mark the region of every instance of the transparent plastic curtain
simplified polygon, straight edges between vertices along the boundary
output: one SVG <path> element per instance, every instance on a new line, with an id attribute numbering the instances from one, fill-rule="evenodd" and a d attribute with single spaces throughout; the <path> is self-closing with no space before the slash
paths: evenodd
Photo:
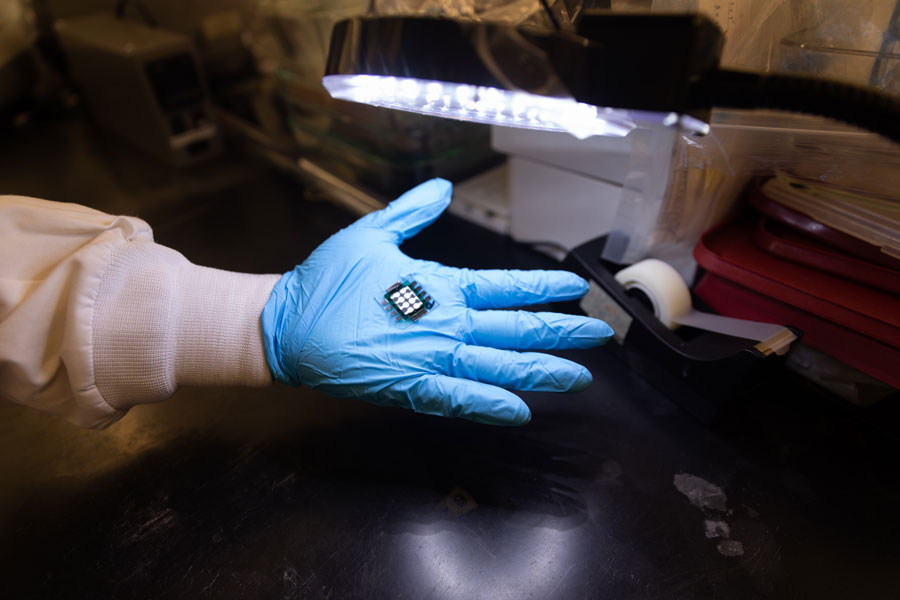
<path id="1" fill-rule="evenodd" d="M 652 0 L 651 9 L 660 12 L 683 11 L 700 11 L 714 18 L 727 36 L 721 63 L 726 66 L 777 72 L 799 72 L 870 85 L 889 91 L 900 92 L 900 3 L 895 0 Z"/>

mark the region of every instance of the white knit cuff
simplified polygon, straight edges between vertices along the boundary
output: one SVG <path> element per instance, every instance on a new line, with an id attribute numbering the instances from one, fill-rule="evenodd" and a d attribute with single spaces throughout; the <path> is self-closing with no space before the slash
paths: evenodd
<path id="1" fill-rule="evenodd" d="M 122 411 L 134 405 L 165 400 L 181 385 L 264 385 L 272 381 L 265 357 L 260 318 L 261 312 L 280 276 L 242 274 L 193 265 L 179 253 L 151 242 L 136 241 L 127 243 L 117 250 L 102 280 L 94 315 L 92 347 L 95 378 L 98 390 L 107 403 Z"/>

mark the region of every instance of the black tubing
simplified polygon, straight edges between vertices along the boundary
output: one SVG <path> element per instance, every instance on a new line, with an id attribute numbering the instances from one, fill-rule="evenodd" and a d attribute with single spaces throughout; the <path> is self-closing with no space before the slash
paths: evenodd
<path id="1" fill-rule="evenodd" d="M 763 74 L 725 70 L 719 70 L 704 78 L 696 87 L 697 100 L 708 106 L 727 108 L 760 109 L 772 109 L 823 116 L 850 124 L 881 135 L 900 144 L 900 97 L 883 92 L 874 88 L 801 75 L 785 74 Z"/>

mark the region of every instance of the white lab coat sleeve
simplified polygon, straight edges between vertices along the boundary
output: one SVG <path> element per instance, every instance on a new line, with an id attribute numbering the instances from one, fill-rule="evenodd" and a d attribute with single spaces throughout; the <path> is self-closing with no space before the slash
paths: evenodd
<path id="1" fill-rule="evenodd" d="M 15 196 L 0 196 L 0 395 L 9 400 L 61 416 L 84 428 L 102 428 L 121 418 L 132 405 L 165 400 L 181 385 L 262 385 L 272 382 L 263 347 L 260 314 L 279 276 L 235 273 L 194 265 L 176 251 L 154 243 L 151 228 L 142 219 L 109 215 L 83 206 Z"/>

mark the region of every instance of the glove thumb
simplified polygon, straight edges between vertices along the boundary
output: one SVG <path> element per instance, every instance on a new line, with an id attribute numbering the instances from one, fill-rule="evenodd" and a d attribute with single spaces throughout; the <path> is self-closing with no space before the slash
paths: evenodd
<path id="1" fill-rule="evenodd" d="M 382 210 L 372 213 L 361 220 L 360 224 L 369 227 L 380 228 L 397 234 L 397 244 L 413 236 L 437 219 L 450 203 L 452 191 L 452 184 L 447 180 L 436 178 L 421 184 L 405 193 Z"/>

